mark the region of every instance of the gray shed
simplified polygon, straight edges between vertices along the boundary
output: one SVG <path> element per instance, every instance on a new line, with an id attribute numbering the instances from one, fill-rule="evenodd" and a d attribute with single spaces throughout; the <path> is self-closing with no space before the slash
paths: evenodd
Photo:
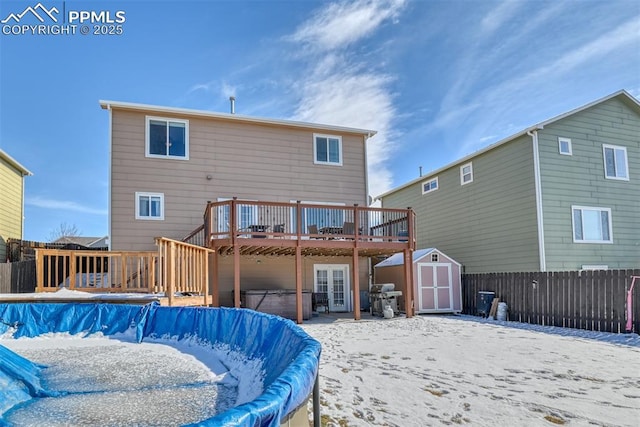
<path id="1" fill-rule="evenodd" d="M 461 265 L 454 260 L 435 248 L 414 250 L 413 257 L 413 273 L 414 281 L 413 288 L 416 313 L 458 313 L 462 311 L 461 274 Z M 378 284 L 389 283 L 394 283 L 397 289 L 404 289 L 404 257 L 402 253 L 397 253 L 374 266 L 374 283 Z"/>

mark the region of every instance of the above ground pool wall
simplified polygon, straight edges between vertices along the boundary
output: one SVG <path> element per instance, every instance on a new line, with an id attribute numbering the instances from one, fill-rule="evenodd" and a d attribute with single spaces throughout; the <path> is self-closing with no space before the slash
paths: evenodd
<path id="1" fill-rule="evenodd" d="M 138 343 L 146 338 L 170 336 L 177 339 L 196 336 L 213 344 L 219 343 L 226 344 L 250 358 L 262 359 L 266 368 L 263 393 L 255 399 L 197 424 L 203 426 L 280 426 L 280 421 L 303 404 L 311 393 L 318 370 L 321 348 L 319 343 L 290 321 L 274 316 L 243 309 L 214 308 L 162 307 L 156 304 L 141 306 L 98 304 L 0 304 L 0 335 L 12 329 L 14 338 L 32 337 L 51 332 L 116 334 L 135 328 Z M 2 411 L 0 411 L 0 425 L 2 425 Z M 1 389 L 0 398 L 4 397 Z"/>

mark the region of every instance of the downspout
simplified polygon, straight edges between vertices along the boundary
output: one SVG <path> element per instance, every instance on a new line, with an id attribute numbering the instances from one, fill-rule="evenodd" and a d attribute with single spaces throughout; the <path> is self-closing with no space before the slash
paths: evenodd
<path id="1" fill-rule="evenodd" d="M 544 235 L 543 218 L 542 197 L 539 150 L 538 131 L 543 128 L 540 126 L 532 130 L 527 131 L 527 135 L 532 136 L 533 146 L 534 176 L 536 207 L 537 225 L 538 237 L 539 267 L 541 272 L 546 272 L 546 261 Z"/>
<path id="2" fill-rule="evenodd" d="M 108 137 L 109 141 L 109 153 L 108 188 L 108 250 L 111 251 L 112 249 L 112 213 L 111 209 L 112 187 L 112 163 L 113 159 L 112 148 L 113 150 L 112 143 L 113 143 L 112 138 L 113 131 L 112 128 L 112 109 L 110 104 L 108 104 L 107 109 L 109 113 L 109 133 Z"/>

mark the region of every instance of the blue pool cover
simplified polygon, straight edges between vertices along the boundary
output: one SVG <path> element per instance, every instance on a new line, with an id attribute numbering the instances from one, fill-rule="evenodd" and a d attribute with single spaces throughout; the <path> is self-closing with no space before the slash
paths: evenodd
<path id="1" fill-rule="evenodd" d="M 222 308 L 162 307 L 155 303 L 143 306 L 75 303 L 67 304 L 0 304 L 0 335 L 14 328 L 14 338 L 37 336 L 41 334 L 58 332 L 74 334 L 87 333 L 118 334 L 135 327 L 137 341 L 141 342 L 147 337 L 162 337 L 167 335 L 179 339 L 196 336 L 213 344 L 222 343 L 252 359 L 256 358 L 265 361 L 264 392 L 252 401 L 238 406 L 194 425 L 205 426 L 279 426 L 281 421 L 303 404 L 311 393 L 318 370 L 321 350 L 320 344 L 292 322 L 279 317 L 242 309 Z M 10 408 L 32 398 L 49 395 L 39 382 L 40 367 L 0 345 L 0 426 L 6 425 L 3 416 Z"/>

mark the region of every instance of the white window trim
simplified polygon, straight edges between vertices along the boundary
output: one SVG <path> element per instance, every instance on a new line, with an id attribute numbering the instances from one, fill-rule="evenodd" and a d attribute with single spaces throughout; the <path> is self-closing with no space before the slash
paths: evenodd
<path id="1" fill-rule="evenodd" d="M 189 160 L 189 120 L 152 116 L 146 116 L 145 125 L 145 157 L 150 158 L 166 159 L 183 160 Z M 150 131 L 150 121 L 152 120 L 163 121 L 167 122 L 183 123 L 185 126 L 185 156 L 159 155 L 150 153 Z"/>
<path id="2" fill-rule="evenodd" d="M 603 144 L 603 163 L 605 179 L 627 181 L 629 181 L 629 162 L 628 158 L 626 146 L 619 146 L 608 144 Z M 625 173 L 626 177 L 608 176 L 607 174 L 606 159 L 606 155 L 605 148 L 616 150 L 623 150 L 625 157 Z M 614 156 L 614 162 L 615 160 L 615 154 Z M 617 170 L 617 163 L 616 168 Z"/>
<path id="3" fill-rule="evenodd" d="M 558 140 L 558 146 L 559 154 L 563 155 L 572 156 L 572 140 L 569 138 L 559 137 Z M 567 143 L 568 147 L 568 152 L 563 152 L 562 149 L 562 144 L 563 142 Z"/>
<path id="4" fill-rule="evenodd" d="M 439 186 L 438 177 L 435 177 L 435 178 L 428 180 L 422 182 L 422 193 L 423 195 L 437 190 L 439 189 Z M 425 184 L 433 182 L 434 180 L 436 185 L 435 188 L 430 188 L 430 189 L 426 191 L 424 190 Z"/>
<path id="5" fill-rule="evenodd" d="M 461 185 L 465 185 L 470 183 L 473 182 L 474 178 L 473 174 L 473 170 L 472 161 L 461 166 L 460 167 L 460 181 Z M 465 182 L 464 179 L 464 173 L 463 171 L 465 167 L 466 167 L 469 166 L 471 179 L 470 180 Z"/>
<path id="6" fill-rule="evenodd" d="M 315 133 L 313 135 L 313 154 L 314 164 L 336 166 L 343 166 L 343 160 L 342 137 L 338 135 L 319 134 Z M 321 161 L 317 159 L 317 137 L 323 138 L 327 138 L 338 139 L 339 155 L 339 162 Z M 329 152 L 328 155 L 329 158 Z"/>
<path id="7" fill-rule="evenodd" d="M 613 220 L 611 213 L 611 209 L 602 207 L 583 206 L 571 205 L 571 218 L 572 226 L 571 230 L 573 242 L 583 244 L 613 244 L 612 224 Z M 604 211 L 608 212 L 608 222 L 609 240 L 575 240 L 575 226 L 574 211 L 579 210 Z"/>
<path id="8" fill-rule="evenodd" d="M 135 220 L 142 220 L 159 221 L 164 220 L 165 208 L 164 197 L 163 193 L 138 192 L 135 193 Z M 159 217 L 145 216 L 141 216 L 139 210 L 139 199 L 141 196 L 156 197 L 160 197 L 160 211 L 161 215 Z"/>

